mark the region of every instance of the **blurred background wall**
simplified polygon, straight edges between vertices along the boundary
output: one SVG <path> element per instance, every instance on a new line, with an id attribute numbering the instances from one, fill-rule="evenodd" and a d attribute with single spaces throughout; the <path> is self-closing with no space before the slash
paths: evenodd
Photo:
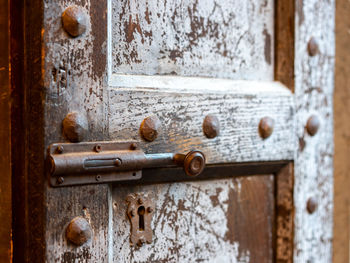
<path id="1" fill-rule="evenodd" d="M 350 0 L 336 0 L 336 58 L 335 81 L 334 108 L 334 131 L 335 147 L 334 170 L 334 230 L 333 253 L 333 262 L 338 263 L 344 263 L 349 262 L 350 215 L 350 207 L 349 203 L 350 197 L 350 110 Z"/>

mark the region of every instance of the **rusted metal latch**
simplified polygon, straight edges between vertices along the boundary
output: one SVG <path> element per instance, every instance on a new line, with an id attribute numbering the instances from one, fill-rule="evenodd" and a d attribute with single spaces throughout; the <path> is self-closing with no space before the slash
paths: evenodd
<path id="1" fill-rule="evenodd" d="M 182 166 L 186 174 L 190 176 L 197 176 L 202 172 L 205 166 L 205 157 L 203 153 L 199 151 L 192 151 L 186 154 L 165 153 L 153 154 L 146 154 L 140 149 L 136 142 L 88 142 L 84 143 L 55 143 L 50 146 L 48 152 L 50 179 L 51 185 L 56 187 L 61 186 L 96 183 L 102 183 L 119 181 L 136 180 L 142 178 L 142 169 L 146 168 L 176 166 Z"/>

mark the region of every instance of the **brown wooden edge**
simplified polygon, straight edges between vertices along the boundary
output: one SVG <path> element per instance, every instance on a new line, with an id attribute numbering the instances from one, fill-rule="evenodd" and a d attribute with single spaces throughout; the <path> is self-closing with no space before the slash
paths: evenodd
<path id="1" fill-rule="evenodd" d="M 293 262 L 294 237 L 294 205 L 293 198 L 294 180 L 293 163 L 289 162 L 276 173 L 276 211 L 275 224 L 276 228 L 275 232 L 276 236 L 275 241 L 275 262 Z M 279 81 L 288 87 L 293 93 L 294 89 L 294 78 L 295 38 L 295 0 L 275 0 L 275 80 Z"/>
<path id="2" fill-rule="evenodd" d="M 295 0 L 275 0 L 275 79 L 279 81 L 288 87 L 292 91 L 294 91 L 294 48 L 294 42 L 295 38 L 294 34 L 295 24 Z"/>
<path id="3" fill-rule="evenodd" d="M 294 203 L 293 199 L 294 177 L 294 167 L 292 161 L 284 166 L 276 174 L 275 186 L 276 192 L 276 197 L 275 232 L 275 261 L 273 262 L 282 263 L 293 262 L 294 238 Z"/>
<path id="4" fill-rule="evenodd" d="M 10 147 L 11 147 L 10 134 L 10 64 L 9 27 L 9 0 L 0 0 L 0 145 L 1 143 L 0 152 L 0 169 L 1 173 L 0 192 L 0 253 L 0 262 L 10 262 L 12 257 L 12 240 L 11 236 L 12 220 L 12 214 L 11 179 L 11 166 Z"/>
<path id="5" fill-rule="evenodd" d="M 11 66 L 11 119 L 12 167 L 13 235 L 13 262 L 44 262 L 45 258 L 44 217 L 45 210 L 44 201 L 44 166 L 43 99 L 44 89 L 42 85 L 42 36 L 43 14 L 43 0 L 10 0 L 10 26 Z"/>

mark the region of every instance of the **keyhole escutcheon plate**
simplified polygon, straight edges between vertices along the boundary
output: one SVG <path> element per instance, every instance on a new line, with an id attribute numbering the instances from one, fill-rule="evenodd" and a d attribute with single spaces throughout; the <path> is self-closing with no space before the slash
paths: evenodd
<path id="1" fill-rule="evenodd" d="M 132 246 L 136 245 L 141 246 L 145 243 L 152 243 L 152 235 L 151 222 L 154 211 L 154 205 L 149 195 L 142 193 L 134 193 L 136 194 L 131 194 L 127 196 L 126 201 L 128 202 L 127 215 L 130 221 L 131 225 L 130 244 Z"/>

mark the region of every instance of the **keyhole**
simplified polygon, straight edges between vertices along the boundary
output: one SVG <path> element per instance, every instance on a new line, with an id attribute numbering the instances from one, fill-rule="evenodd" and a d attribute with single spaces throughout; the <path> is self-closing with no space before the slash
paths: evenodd
<path id="1" fill-rule="evenodd" d="M 140 206 L 138 209 L 139 221 L 139 231 L 144 231 L 144 220 L 145 208 L 144 206 Z"/>

